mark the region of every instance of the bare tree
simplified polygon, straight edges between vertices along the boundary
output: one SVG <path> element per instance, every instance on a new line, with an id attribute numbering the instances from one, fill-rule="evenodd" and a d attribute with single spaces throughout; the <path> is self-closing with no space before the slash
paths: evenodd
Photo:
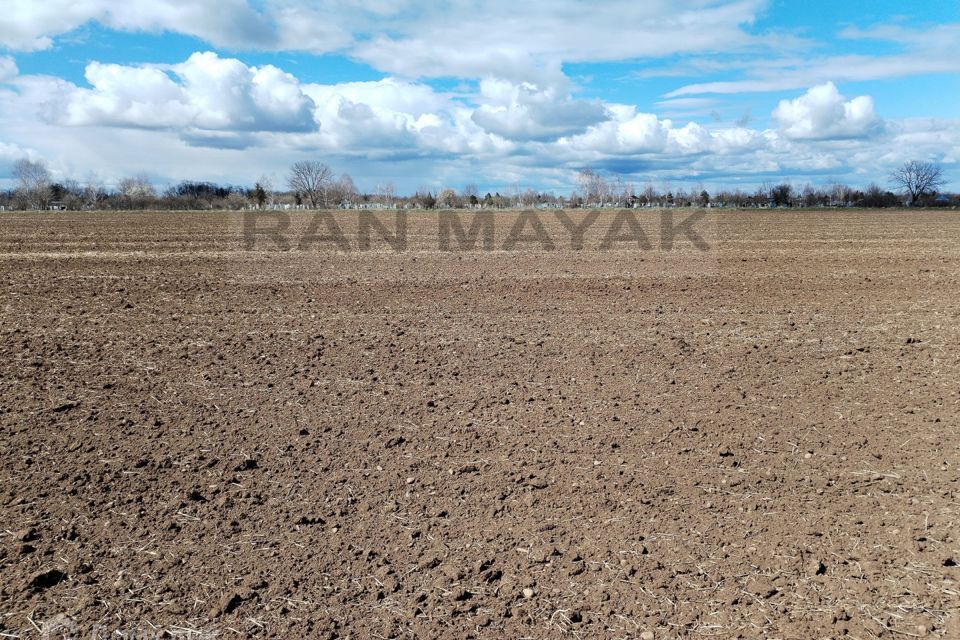
<path id="1" fill-rule="evenodd" d="M 478 187 L 474 184 L 468 184 L 463 186 L 460 193 L 461 198 L 467 203 L 474 204 L 479 201 L 477 200 L 478 193 Z"/>
<path id="2" fill-rule="evenodd" d="M 765 206 L 769 203 L 771 195 L 772 187 L 769 182 L 763 181 L 757 188 L 753 197 L 755 206 Z"/>
<path id="3" fill-rule="evenodd" d="M 295 194 L 307 200 L 312 208 L 317 208 L 318 204 L 327 205 L 327 195 L 333 180 L 333 173 L 327 165 L 319 162 L 306 160 L 294 163 L 291 167 L 288 179 L 288 186 Z"/>
<path id="4" fill-rule="evenodd" d="M 810 183 L 806 183 L 800 193 L 801 200 L 804 207 L 812 207 L 816 205 L 816 192 Z"/>
<path id="5" fill-rule="evenodd" d="M 614 206 L 621 207 L 626 196 L 626 184 L 621 175 L 618 174 L 614 176 L 610 186 L 610 192 Z"/>
<path id="6" fill-rule="evenodd" d="M 78 210 L 83 207 L 84 199 L 84 189 L 77 180 L 68 178 L 60 185 L 62 193 L 59 196 L 56 192 L 58 186 L 55 184 L 51 186 L 51 193 L 54 200 L 62 200 L 65 207 L 69 210 Z"/>
<path id="7" fill-rule="evenodd" d="M 730 194 L 729 199 L 734 205 L 738 207 L 742 207 L 746 206 L 749 202 L 749 196 L 740 189 L 736 189 Z"/>
<path id="8" fill-rule="evenodd" d="M 30 208 L 44 208 L 47 204 L 50 194 L 51 177 L 48 168 L 41 162 L 23 158 L 15 162 L 13 168 L 13 176 L 17 184 L 17 191 L 25 200 Z"/>
<path id="9" fill-rule="evenodd" d="M 689 200 L 688 194 L 682 186 L 677 188 L 676 192 L 673 195 L 673 199 L 674 205 L 679 207 L 688 206 Z"/>
<path id="10" fill-rule="evenodd" d="M 852 192 L 850 188 L 847 185 L 837 182 L 830 187 L 830 206 L 845 206 L 850 200 Z"/>
<path id="11" fill-rule="evenodd" d="M 609 186 L 603 176 L 588 167 L 577 174 L 577 182 L 586 204 L 595 204 L 604 205 L 610 190 Z"/>
<path id="12" fill-rule="evenodd" d="M 390 182 L 386 183 L 378 183 L 375 187 L 374 192 L 375 200 L 386 206 L 393 206 L 396 193 L 396 189 L 394 184 Z"/>
<path id="13" fill-rule="evenodd" d="M 356 187 L 352 178 L 349 174 L 344 173 L 336 184 L 334 189 L 339 204 L 346 202 L 352 205 L 356 203 L 359 198 L 359 191 Z"/>
<path id="14" fill-rule="evenodd" d="M 460 201 L 454 189 L 450 188 L 445 188 L 440 191 L 436 197 L 436 206 L 439 208 L 458 208 L 460 205 Z"/>
<path id="15" fill-rule="evenodd" d="M 594 182 L 593 191 L 599 200 L 599 203 L 602 207 L 604 205 L 610 192 L 609 186 L 603 176 L 598 173 L 594 173 Z"/>
<path id="16" fill-rule="evenodd" d="M 510 206 L 522 208 L 524 206 L 523 197 L 520 186 L 518 182 L 514 182 L 509 188 L 509 194 Z"/>
<path id="17" fill-rule="evenodd" d="M 646 182 L 643 193 L 645 202 L 648 206 L 653 206 L 657 198 L 657 193 L 655 188 L 651 182 Z"/>
<path id="18" fill-rule="evenodd" d="M 673 202 L 673 188 L 669 179 L 664 179 L 661 184 L 659 199 L 661 206 L 672 206 Z"/>
<path id="19" fill-rule="evenodd" d="M 222 199 L 222 206 L 223 206 L 231 210 L 241 210 L 247 208 L 251 201 L 244 195 L 238 191 L 231 191 L 226 197 Z"/>
<path id="20" fill-rule="evenodd" d="M 907 193 L 909 199 L 908 204 L 912 205 L 918 203 L 924 195 L 934 193 L 945 183 L 940 166 L 929 162 L 907 161 L 899 168 L 893 171 L 890 176 L 890 182 L 894 185 Z"/>
<path id="21" fill-rule="evenodd" d="M 97 174 L 91 171 L 87 177 L 85 186 L 83 188 L 82 195 L 84 206 L 91 208 L 97 208 L 107 197 L 107 192 L 103 182 Z"/>
<path id="22" fill-rule="evenodd" d="M 594 171 L 588 167 L 578 172 L 576 180 L 579 188 L 579 194 L 583 199 L 585 204 L 590 204 L 594 182 Z"/>

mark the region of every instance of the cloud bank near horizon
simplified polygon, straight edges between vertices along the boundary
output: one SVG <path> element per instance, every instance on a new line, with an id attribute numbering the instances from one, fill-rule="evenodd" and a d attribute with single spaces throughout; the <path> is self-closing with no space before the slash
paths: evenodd
<path id="1" fill-rule="evenodd" d="M 960 23 L 927 28 L 899 25 L 850 25 L 837 31 L 838 42 L 894 42 L 892 52 L 867 56 L 835 52 L 825 57 L 810 37 L 756 24 L 770 7 L 762 0 L 702 0 L 590 3 L 567 0 L 546 5 L 452 0 L 440 3 L 327 0 L 319 3 L 290 0 L 207 2 L 75 2 L 14 0 L 0 22 L 0 148 L 0 180 L 17 157 L 45 158 L 58 175 L 80 177 L 91 170 L 109 179 L 144 171 L 156 180 L 203 179 L 247 183 L 266 171 L 282 173 L 293 160 L 314 156 L 354 176 L 361 188 L 391 180 L 407 191 L 422 186 L 519 183 L 546 189 L 568 189 L 577 170 L 589 166 L 636 180 L 739 185 L 780 177 L 801 181 L 882 181 L 892 167 L 914 157 L 956 166 L 960 153 L 960 119 L 927 115 L 920 104 L 912 116 L 887 117 L 874 95 L 846 91 L 843 82 L 902 78 L 911 62 L 917 74 L 960 72 L 960 63 L 942 53 L 960 42 Z M 60 74 L 21 70 L 33 57 L 65 45 L 62 41 L 92 25 L 159 43 L 176 33 L 209 44 L 182 58 L 156 63 L 137 63 L 134 51 L 127 62 L 86 61 L 81 82 Z M 637 78 L 729 74 L 734 69 L 740 79 L 675 84 L 646 103 L 623 99 L 623 87 Z M 719 96 L 759 93 L 767 110 L 735 122 L 718 116 Z M 333 60 L 347 60 L 376 71 L 378 78 L 324 83 L 315 80 Z M 244 58 L 279 52 L 300 52 L 293 64 L 245 62 Z M 619 72 L 617 81 L 604 83 L 570 70 L 575 64 L 602 75 Z"/>

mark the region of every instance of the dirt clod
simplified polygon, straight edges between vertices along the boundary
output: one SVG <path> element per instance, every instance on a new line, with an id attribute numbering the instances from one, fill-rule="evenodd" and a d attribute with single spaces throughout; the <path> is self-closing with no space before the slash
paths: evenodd
<path id="1" fill-rule="evenodd" d="M 40 592 L 57 585 L 67 579 L 67 574 L 57 569 L 48 569 L 32 574 L 28 580 L 26 586 L 27 590 L 33 592 Z"/>

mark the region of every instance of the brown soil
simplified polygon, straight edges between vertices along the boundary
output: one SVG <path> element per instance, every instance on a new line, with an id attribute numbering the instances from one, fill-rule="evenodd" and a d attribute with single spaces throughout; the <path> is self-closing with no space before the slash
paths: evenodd
<path id="1" fill-rule="evenodd" d="M 640 251 L 624 242 L 611 251 L 573 251 L 551 213 L 543 216 L 559 247 L 547 252 L 527 242 L 514 252 L 437 252 L 435 213 L 409 215 L 410 250 L 339 253 L 323 242 L 308 251 L 242 250 L 239 217 L 217 214 L 0 214 L 0 631 L 4 637 L 37 637 L 43 627 L 84 637 L 139 631 L 160 637 L 547 638 L 691 638 L 960 637 L 960 562 L 958 489 L 960 478 L 960 215 L 903 211 L 712 214 L 711 250 Z"/>

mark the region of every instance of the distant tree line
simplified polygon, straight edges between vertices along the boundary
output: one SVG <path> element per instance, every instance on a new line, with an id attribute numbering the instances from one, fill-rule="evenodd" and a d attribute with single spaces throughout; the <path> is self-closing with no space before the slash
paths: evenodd
<path id="1" fill-rule="evenodd" d="M 13 167 L 14 188 L 0 192 L 0 210 L 40 210 L 51 209 L 78 210 L 110 209 L 115 210 L 157 209 L 178 210 L 328 208 L 476 208 L 495 209 L 516 208 L 639 207 L 806 208 L 839 207 L 960 206 L 960 196 L 938 191 L 945 183 L 941 168 L 933 163 L 907 162 L 889 175 L 888 188 L 873 183 L 862 191 L 839 183 L 828 186 L 796 186 L 789 182 L 765 183 L 752 190 L 692 188 L 674 187 L 668 182 L 635 184 L 616 175 L 607 176 L 588 168 L 577 173 L 577 188 L 567 196 L 514 185 L 482 195 L 474 184 L 459 189 L 422 187 L 409 196 L 398 196 L 392 183 L 377 184 L 370 193 L 360 193 L 348 173 L 337 177 L 330 167 L 319 161 L 301 161 L 291 165 L 283 190 L 277 190 L 267 176 L 261 177 L 252 188 L 201 181 L 182 181 L 159 191 L 145 174 L 124 177 L 111 189 L 92 173 L 83 183 L 76 180 L 56 181 L 44 163 L 22 158 Z"/>

